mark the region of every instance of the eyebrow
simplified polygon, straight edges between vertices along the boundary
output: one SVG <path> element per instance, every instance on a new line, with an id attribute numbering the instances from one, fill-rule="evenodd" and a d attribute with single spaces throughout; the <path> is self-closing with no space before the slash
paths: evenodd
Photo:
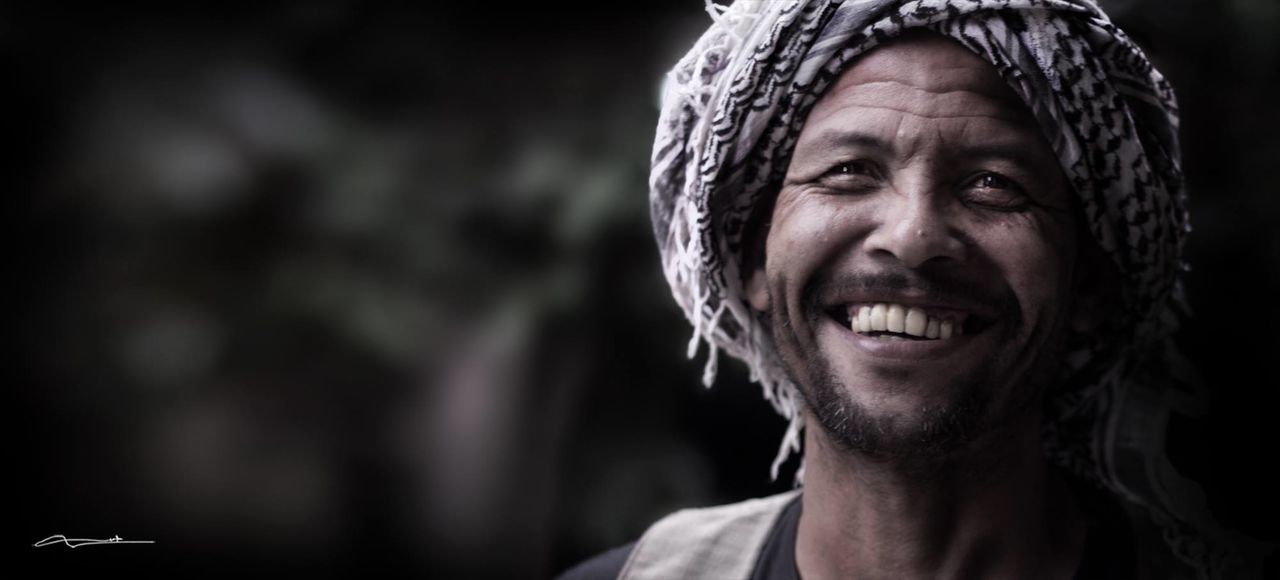
<path id="1" fill-rule="evenodd" d="M 818 135 L 814 144 L 823 148 L 852 147 L 859 147 L 876 150 L 891 156 L 896 152 L 893 144 L 878 137 L 870 134 L 854 131 L 849 131 L 837 129 L 828 129 Z"/>
<path id="2" fill-rule="evenodd" d="M 1012 144 L 984 144 L 968 146 L 964 146 L 958 149 L 958 154 L 971 158 L 990 159 L 1001 159 L 1008 160 L 1017 165 L 1031 169 L 1040 167 L 1044 164 L 1058 164 L 1056 154 L 1052 153 L 1045 159 L 1038 159 L 1039 155 L 1034 155 L 1029 147 L 1016 145 Z"/>

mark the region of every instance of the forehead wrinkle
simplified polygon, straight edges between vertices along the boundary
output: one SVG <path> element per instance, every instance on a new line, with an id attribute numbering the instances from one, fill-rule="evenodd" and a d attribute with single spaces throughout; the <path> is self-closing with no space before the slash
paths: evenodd
<path id="1" fill-rule="evenodd" d="M 889 90 L 903 89 L 940 95 L 955 93 L 970 93 L 996 101 L 1014 103 L 1021 105 L 1021 101 L 1016 98 L 1001 80 L 993 90 L 983 90 L 977 86 L 978 77 L 986 76 L 974 70 L 973 73 L 965 76 L 952 83 L 941 83 L 942 77 L 934 75 L 925 78 L 923 82 L 927 83 L 931 82 L 947 85 L 935 87 L 919 84 L 912 84 L 903 82 L 899 79 L 865 80 L 852 80 L 842 83 L 833 90 L 838 90 L 864 88 L 878 89 L 887 85 Z M 857 75 L 850 75 L 849 79 L 856 79 Z M 998 79 L 982 79 L 987 81 L 998 80 Z M 920 82 L 913 78 L 913 82 Z"/>
<path id="2" fill-rule="evenodd" d="M 878 150 L 891 155 L 918 137 L 920 131 L 930 131 L 939 143 L 947 143 L 954 147 L 1000 149 L 1035 148 L 1040 137 L 1036 127 L 998 116 L 976 114 L 956 116 L 946 115 L 919 115 L 888 106 L 881 108 L 903 114 L 870 122 L 853 123 L 825 122 L 843 112 L 851 117 L 859 113 L 847 111 L 848 107 L 833 111 L 824 118 L 817 120 L 811 128 L 811 136 L 804 136 L 797 149 L 807 151 L 815 148 L 832 151 L 857 147 Z M 913 118 L 934 120 L 939 119 L 952 120 L 962 123 L 957 133 L 951 135 L 938 123 L 930 123 L 920 128 L 909 122 Z M 967 121 L 975 119 L 992 123 L 993 127 L 983 127 Z M 848 121 L 862 120 L 852 118 Z"/>
<path id="3" fill-rule="evenodd" d="M 928 119 L 988 119 L 1011 123 L 1020 126 L 1028 126 L 1027 119 L 1017 116 L 1007 116 L 992 114 L 971 113 L 967 114 L 930 114 L 908 110 L 904 108 L 887 105 L 852 104 L 835 110 L 823 116 L 819 121 L 823 120 L 833 114 L 849 108 L 878 109 L 888 110 L 916 117 Z"/>
<path id="4" fill-rule="evenodd" d="M 986 91 L 965 88 L 933 89 L 913 86 L 895 81 L 884 81 L 843 87 L 831 91 L 816 106 L 810 117 L 817 123 L 832 115 L 851 108 L 882 109 L 929 119 L 960 118 L 968 117 L 997 119 L 1023 126 L 1035 126 L 1034 120 L 1025 105 L 1010 93 L 994 95 Z M 908 91 L 915 94 L 904 95 Z"/>

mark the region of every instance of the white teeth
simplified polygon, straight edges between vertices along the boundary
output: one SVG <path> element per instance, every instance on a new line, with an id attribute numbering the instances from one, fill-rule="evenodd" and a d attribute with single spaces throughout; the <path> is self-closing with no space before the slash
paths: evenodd
<path id="1" fill-rule="evenodd" d="M 882 303 L 876 304 L 872 307 L 869 317 L 870 327 L 867 331 L 884 331 L 887 329 L 886 320 L 886 305 Z"/>
<path id="2" fill-rule="evenodd" d="M 906 313 L 905 317 L 904 330 L 906 334 L 917 336 L 924 336 L 927 323 L 927 316 L 924 311 L 918 308 L 910 308 Z"/>
<path id="3" fill-rule="evenodd" d="M 893 332 L 902 333 L 905 328 L 905 309 L 901 306 L 895 304 L 888 306 L 886 316 L 886 327 L 889 332 Z"/>
<path id="4" fill-rule="evenodd" d="M 850 328 L 855 332 L 862 333 L 877 332 L 890 332 L 928 339 L 947 339 L 959 334 L 960 323 L 964 320 L 950 320 L 928 315 L 922 308 L 886 303 L 878 303 L 869 306 L 865 305 L 850 309 Z"/>

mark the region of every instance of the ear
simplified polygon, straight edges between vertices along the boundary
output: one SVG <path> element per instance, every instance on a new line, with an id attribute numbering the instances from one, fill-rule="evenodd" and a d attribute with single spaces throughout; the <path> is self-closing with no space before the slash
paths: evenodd
<path id="1" fill-rule="evenodd" d="M 1116 267 L 1091 236 L 1086 233 L 1080 243 L 1081 249 L 1077 258 L 1074 289 L 1073 311 L 1071 315 L 1071 330 L 1079 334 L 1087 335 L 1096 333 L 1114 312 L 1120 300 L 1120 276 Z"/>
<path id="2" fill-rule="evenodd" d="M 772 227 L 772 216 L 777 194 L 777 187 L 762 196 L 765 202 L 756 207 L 747 221 L 744 240 L 744 250 L 741 263 L 744 289 L 747 301 L 753 309 L 762 312 L 768 312 L 770 305 L 766 271 L 767 253 L 767 243 Z"/>
<path id="3" fill-rule="evenodd" d="M 766 250 L 771 224 L 768 220 L 760 219 L 748 230 L 748 237 L 743 260 L 744 289 L 748 303 L 756 310 L 762 312 L 768 311 L 770 304 L 766 271 L 767 254 Z"/>
<path id="4" fill-rule="evenodd" d="M 757 263 L 749 274 L 745 284 L 746 296 L 750 305 L 755 309 L 759 311 L 764 312 L 769 309 L 769 297 L 765 272 L 764 260 L 757 260 Z"/>

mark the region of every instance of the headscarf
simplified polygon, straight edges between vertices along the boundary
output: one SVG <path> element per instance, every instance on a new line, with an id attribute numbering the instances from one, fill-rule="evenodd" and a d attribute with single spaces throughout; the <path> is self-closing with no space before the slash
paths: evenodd
<path id="1" fill-rule="evenodd" d="M 745 362 L 770 403 L 789 423 L 771 471 L 775 480 L 780 466 L 800 446 L 802 398 L 783 369 L 767 328 L 746 303 L 740 262 L 752 213 L 782 182 L 798 135 L 809 111 L 847 66 L 860 55 L 915 27 L 948 36 L 991 64 L 1032 112 L 1079 198 L 1087 229 L 1121 275 L 1121 305 L 1098 339 L 1074 346 L 1065 358 L 1062 385 L 1049 394 L 1043 441 L 1048 459 L 1144 510 L 1161 529 L 1171 552 L 1205 578 L 1231 573 L 1240 563 L 1211 516 L 1199 486 L 1173 469 L 1165 451 L 1165 434 L 1172 414 L 1201 415 L 1206 392 L 1174 348 L 1171 336 L 1187 313 L 1180 278 L 1184 240 L 1190 229 L 1177 134 L 1178 112 L 1173 90 L 1138 47 L 1090 0 L 740 0 L 726 7 L 707 2 L 714 23 L 666 77 L 650 175 L 651 213 L 666 279 L 694 329 L 687 356 L 694 358 L 702 341 L 710 348 L 702 382 L 713 384 L 720 349 Z"/>

